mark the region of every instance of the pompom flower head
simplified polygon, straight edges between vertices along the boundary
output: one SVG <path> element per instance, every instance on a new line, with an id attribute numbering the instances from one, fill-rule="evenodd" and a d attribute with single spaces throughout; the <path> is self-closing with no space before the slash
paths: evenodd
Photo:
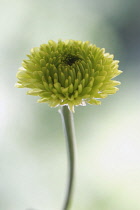
<path id="1" fill-rule="evenodd" d="M 114 56 L 104 52 L 106 51 L 97 47 L 93 45 L 88 42 L 77 41 L 71 40 L 64 41 L 59 40 L 58 42 L 50 41 L 49 40 L 48 44 L 43 44 L 38 47 L 31 49 L 31 54 L 27 55 L 29 59 L 23 61 L 22 66 L 19 70 L 17 74 L 18 81 L 15 87 L 23 88 L 27 88 L 31 89 L 26 93 L 29 95 L 40 96 L 39 103 L 45 102 L 48 103 L 50 107 L 55 107 L 59 105 L 68 105 L 69 109 L 74 111 L 74 105 L 83 105 L 87 103 L 92 104 L 100 104 L 99 99 L 106 98 L 110 94 L 114 94 L 118 89 L 116 86 L 120 84 L 120 82 L 112 80 L 114 78 L 119 75 L 122 71 L 118 70 L 118 65 L 119 61 L 113 60 Z"/>

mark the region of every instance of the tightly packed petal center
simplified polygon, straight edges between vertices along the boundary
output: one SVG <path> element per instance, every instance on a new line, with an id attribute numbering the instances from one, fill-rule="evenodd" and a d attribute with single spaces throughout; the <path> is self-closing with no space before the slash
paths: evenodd
<path id="1" fill-rule="evenodd" d="M 63 58 L 63 62 L 67 65 L 71 65 L 70 66 L 74 64 L 76 61 L 80 60 L 80 58 L 78 56 L 70 54 L 66 55 L 64 59 Z"/>
<path id="2" fill-rule="evenodd" d="M 36 96 L 40 96 L 39 102 L 46 102 L 52 107 L 60 105 L 68 105 L 69 109 L 73 111 L 75 105 L 82 105 L 86 103 L 93 104 L 100 104 L 99 99 L 107 97 L 110 94 L 114 94 L 118 89 L 116 86 L 120 84 L 120 82 L 111 80 L 123 71 L 118 70 L 118 65 L 119 61 L 113 60 L 114 56 L 104 52 L 106 51 L 97 47 L 87 42 L 78 41 L 72 40 L 63 41 L 59 40 L 58 42 L 50 41 L 46 44 L 43 44 L 38 47 L 31 49 L 31 54 L 27 55 L 29 59 L 23 61 L 22 66 L 19 70 L 17 74 L 18 81 L 16 86 L 22 88 L 29 88 L 27 94 Z"/>

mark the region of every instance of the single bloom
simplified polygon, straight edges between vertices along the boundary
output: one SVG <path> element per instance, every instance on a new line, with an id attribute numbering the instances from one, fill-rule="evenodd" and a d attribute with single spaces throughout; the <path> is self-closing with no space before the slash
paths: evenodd
<path id="1" fill-rule="evenodd" d="M 100 99 L 105 98 L 109 95 L 115 93 L 118 89 L 116 86 L 121 83 L 112 79 L 119 75 L 122 71 L 118 70 L 118 60 L 113 60 L 114 56 L 109 54 L 110 53 L 105 53 L 105 49 L 101 49 L 91 44 L 87 40 L 86 42 L 71 40 L 55 42 L 51 40 L 47 44 L 43 44 L 38 47 L 32 48 L 27 60 L 23 60 L 22 66 L 19 70 L 17 74 L 18 81 L 15 87 L 24 88 L 29 88 L 28 95 L 38 96 L 41 98 L 37 101 L 41 103 L 44 102 L 48 103 L 50 107 L 55 107 L 59 105 L 67 105 L 71 111 L 74 111 L 74 106 L 83 105 L 87 103 L 92 104 L 101 104 Z"/>

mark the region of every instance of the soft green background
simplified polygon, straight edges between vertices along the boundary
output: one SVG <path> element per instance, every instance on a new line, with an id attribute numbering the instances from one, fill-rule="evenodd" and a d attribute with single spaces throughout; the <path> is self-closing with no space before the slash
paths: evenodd
<path id="1" fill-rule="evenodd" d="M 25 58 L 31 48 L 47 42 L 51 39 L 56 40 L 60 38 L 64 39 L 88 40 L 100 47 L 105 47 L 107 52 L 115 54 L 115 59 L 120 60 L 120 69 L 125 72 L 117 78 L 123 83 L 120 87 L 120 92 L 103 100 L 101 106 L 88 105 L 85 107 L 77 107 L 74 114 L 77 140 L 77 175 L 73 205 L 71 210 L 140 210 L 140 204 L 139 200 L 140 192 L 140 99 L 139 95 L 140 71 L 140 64 L 139 60 L 140 54 L 140 0 L 73 0 L 69 1 L 65 0 L 0 0 L 0 117 L 0 125 L 1 129 L 0 136 L 0 210 L 60 210 L 64 199 L 67 170 L 66 147 L 58 108 L 50 108 L 45 104 L 36 104 L 37 97 L 26 96 L 26 89 L 16 89 L 13 85 L 17 82 L 15 77 L 17 70 L 21 65 L 21 61 Z"/>

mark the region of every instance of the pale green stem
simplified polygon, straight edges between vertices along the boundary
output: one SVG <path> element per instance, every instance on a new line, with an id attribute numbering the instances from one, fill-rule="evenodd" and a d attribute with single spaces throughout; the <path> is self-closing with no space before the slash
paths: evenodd
<path id="1" fill-rule="evenodd" d="M 74 182 L 75 166 L 75 131 L 74 124 L 73 113 L 69 110 L 68 106 L 62 106 L 62 107 L 60 111 L 62 119 L 63 128 L 64 128 L 65 135 L 67 146 L 68 160 L 69 174 L 68 183 L 67 187 L 66 196 L 63 208 L 62 210 L 68 210 L 70 207 L 71 202 L 72 198 L 73 186 Z"/>

